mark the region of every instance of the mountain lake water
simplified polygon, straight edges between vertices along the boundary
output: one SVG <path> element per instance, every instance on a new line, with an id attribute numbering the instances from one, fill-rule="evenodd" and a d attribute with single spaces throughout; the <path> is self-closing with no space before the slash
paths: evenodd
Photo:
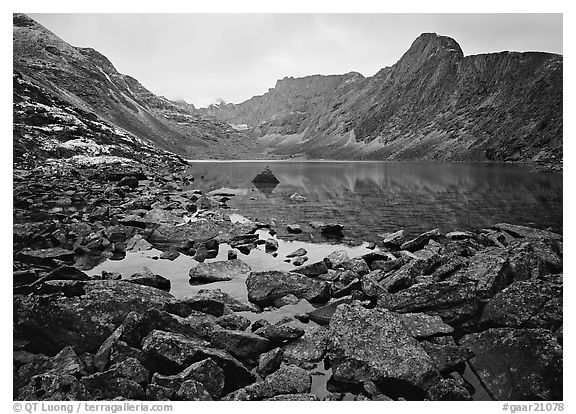
<path id="1" fill-rule="evenodd" d="M 190 188 L 201 189 L 204 194 L 223 188 L 232 189 L 234 194 L 227 203 L 232 221 L 250 220 L 272 222 L 277 233 L 271 235 L 267 230 L 259 230 L 260 239 L 275 238 L 279 243 L 276 257 L 266 253 L 262 244 L 247 255 L 238 252 L 238 257 L 249 265 L 253 271 L 294 269 L 294 265 L 284 261 L 286 255 L 301 247 L 308 251 L 308 263 L 319 261 L 335 250 L 346 250 L 351 258 L 370 252 L 368 242 L 379 242 L 379 234 L 405 229 L 408 237 L 436 228 L 444 232 L 481 228 L 500 222 L 532 226 L 562 233 L 562 174 L 536 172 L 521 166 L 485 164 L 393 162 L 263 161 L 191 161 L 187 173 L 195 179 Z M 183 254 L 173 261 L 159 259 L 161 251 L 154 249 L 148 251 L 128 252 L 122 260 L 107 260 L 87 272 L 92 275 L 99 274 L 104 270 L 120 272 L 125 278 L 144 267 L 171 280 L 171 293 L 178 298 L 191 295 L 202 289 L 219 289 L 247 302 L 245 279 L 197 285 L 189 285 L 188 271 L 199 263 Z M 272 322 L 314 309 L 305 299 L 296 304 L 260 313 L 243 312 L 239 313 L 253 321 L 264 319 Z M 344 225 L 344 238 L 336 240 L 327 239 L 309 225 L 312 221 L 335 222 Z M 321 398 L 328 393 L 331 371 L 320 362 L 313 377 L 313 393 Z M 251 180 L 267 166 L 280 182 L 276 185 L 253 184 Z M 490 399 L 468 367 L 462 375 L 476 388 L 474 400 Z M 206 261 L 226 260 L 230 245 L 221 244 L 218 257 Z M 299 224 L 304 231 L 297 235 L 287 233 L 286 224 Z M 312 322 L 306 324 L 298 323 L 306 329 L 316 325 Z M 346 400 L 354 397 L 353 393 L 347 393 Z"/>

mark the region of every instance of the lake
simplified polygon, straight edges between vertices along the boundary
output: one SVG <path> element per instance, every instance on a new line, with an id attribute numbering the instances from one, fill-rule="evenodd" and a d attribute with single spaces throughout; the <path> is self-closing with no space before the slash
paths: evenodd
<path id="1" fill-rule="evenodd" d="M 261 220 L 270 219 L 291 224 L 299 224 L 304 228 L 312 221 L 334 221 L 344 225 L 347 239 L 355 241 L 378 241 L 377 234 L 405 229 L 409 235 L 416 235 L 437 227 L 444 232 L 477 228 L 500 222 L 525 225 L 562 232 L 562 174 L 535 172 L 524 167 L 492 164 L 434 163 L 409 162 L 275 161 L 259 162 L 192 162 L 187 172 L 195 179 L 194 186 L 205 191 L 226 187 L 242 190 L 240 195 L 233 197 L 227 204 L 245 216 Z M 268 165 L 280 183 L 276 186 L 256 186 L 250 181 Z M 289 198 L 295 193 L 304 196 L 306 201 L 294 201 Z"/>

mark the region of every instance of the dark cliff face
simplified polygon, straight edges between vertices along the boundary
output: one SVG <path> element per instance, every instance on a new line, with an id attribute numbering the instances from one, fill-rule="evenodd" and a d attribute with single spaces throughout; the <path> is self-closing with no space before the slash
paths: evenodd
<path id="1" fill-rule="evenodd" d="M 282 154 L 305 154 L 317 158 L 457 160 L 462 161 L 539 161 L 558 164 L 562 159 L 562 55 L 534 52 L 523 53 L 505 52 L 464 57 L 460 46 L 451 38 L 425 33 L 418 37 L 398 62 L 369 78 L 356 74 L 327 77 L 318 76 L 283 80 L 263 96 L 253 98 L 241 104 L 211 109 L 210 114 L 228 122 L 249 125 L 252 134 Z"/>
<path id="2" fill-rule="evenodd" d="M 253 140 L 238 132 L 225 122 L 199 114 L 191 106 L 173 102 L 165 98 L 154 95 L 133 78 L 119 73 L 105 56 L 90 48 L 80 48 L 71 46 L 25 15 L 17 14 L 13 16 L 13 44 L 14 48 L 13 63 L 14 76 L 34 88 L 38 88 L 52 100 L 96 117 L 102 122 L 161 149 L 171 151 L 186 158 L 232 158 L 253 157 L 260 152 Z M 64 132 L 58 138 L 64 142 L 68 138 Z M 14 93 L 18 94 L 21 88 L 16 88 Z M 30 106 L 26 109 L 30 112 L 34 109 Z M 28 136 L 35 131 L 30 130 Z"/>

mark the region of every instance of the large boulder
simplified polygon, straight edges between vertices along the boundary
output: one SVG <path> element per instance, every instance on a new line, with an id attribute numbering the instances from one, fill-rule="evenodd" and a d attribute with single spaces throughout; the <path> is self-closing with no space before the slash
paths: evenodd
<path id="1" fill-rule="evenodd" d="M 246 281 L 248 293 L 248 299 L 255 304 L 262 306 L 266 306 L 272 304 L 277 299 L 289 294 L 292 294 L 299 298 L 304 298 L 313 302 L 324 302 L 330 298 L 329 285 L 325 282 L 315 280 L 297 273 L 274 271 L 267 271 L 263 272 L 252 272 Z"/>
<path id="2" fill-rule="evenodd" d="M 556 330 L 562 323 L 562 285 L 547 282 L 540 280 L 516 281 L 492 297 L 485 307 L 480 320 L 480 324 L 485 327 L 524 327 L 531 320 L 530 327 L 541 327 Z M 552 309 L 553 304 L 559 305 L 555 312 L 546 314 L 547 309 Z M 560 299 L 556 302 L 552 299 Z M 551 318 L 547 315 L 556 316 Z"/>
<path id="3" fill-rule="evenodd" d="M 189 271 L 190 282 L 194 282 L 205 283 L 223 281 L 247 277 L 250 272 L 250 267 L 240 259 L 212 262 L 206 262 L 200 263 Z"/>
<path id="4" fill-rule="evenodd" d="M 151 272 L 148 268 L 144 267 L 144 268 L 133 274 L 126 280 L 132 283 L 138 284 L 151 287 L 169 292 L 171 288 L 171 284 L 170 280 L 160 275 L 155 274 Z"/>
<path id="5" fill-rule="evenodd" d="M 266 168 L 261 172 L 254 177 L 252 181 L 253 183 L 274 184 L 279 184 L 279 180 L 273 174 L 268 166 L 266 166 Z"/>
<path id="6" fill-rule="evenodd" d="M 179 334 L 153 330 L 142 342 L 142 349 L 152 370 L 165 375 L 173 375 L 181 372 L 195 362 L 210 358 L 223 370 L 225 375 L 224 392 L 229 392 L 254 382 L 254 375 L 238 360 L 224 350 L 209 348 L 207 342 L 198 340 Z"/>
<path id="7" fill-rule="evenodd" d="M 259 312 L 259 309 L 256 305 L 242 301 L 218 289 L 199 289 L 197 295 L 191 296 L 183 299 L 182 302 L 190 305 L 190 298 L 197 302 L 200 298 L 222 303 L 233 312 L 241 312 L 246 311 L 255 312 Z"/>
<path id="8" fill-rule="evenodd" d="M 76 353 L 95 352 L 108 336 L 122 323 L 129 312 L 133 311 L 142 313 L 151 308 L 160 308 L 174 301 L 174 297 L 165 291 L 123 281 L 113 281 L 103 280 L 82 282 L 70 281 L 52 281 L 45 283 L 55 289 L 63 289 L 62 293 L 56 293 L 49 295 L 15 295 L 13 300 L 14 306 L 14 325 L 16 337 L 22 337 L 30 340 L 34 345 L 48 353 L 55 353 L 70 344 Z M 66 295 L 66 289 L 76 287 L 74 295 Z"/>
<path id="9" fill-rule="evenodd" d="M 283 358 L 285 363 L 296 365 L 306 369 L 311 369 L 320 361 L 324 358 L 327 348 L 327 329 L 322 327 L 308 329 L 303 336 L 284 346 L 283 351 Z"/>
<path id="10" fill-rule="evenodd" d="M 332 365 L 333 375 L 336 380 L 344 382 L 361 383 L 368 381 L 406 384 L 417 389 L 424 390 L 439 380 L 439 374 L 432 360 L 414 337 L 407 332 L 405 327 L 395 314 L 383 309 L 365 309 L 357 303 L 340 305 L 329 324 L 328 345 L 328 356 Z"/>
<path id="11" fill-rule="evenodd" d="M 439 229 L 434 229 L 420 235 L 415 238 L 404 243 L 399 247 L 403 250 L 413 251 L 418 250 L 426 245 L 430 239 L 439 237 L 442 235 Z"/>
<path id="12" fill-rule="evenodd" d="M 252 359 L 256 358 L 261 354 L 267 351 L 271 348 L 270 341 L 262 336 L 247 332 L 246 332 L 221 329 L 213 333 L 210 345 L 215 348 L 224 349 L 236 357 L 242 359 Z"/>
<path id="13" fill-rule="evenodd" d="M 163 375 L 156 372 L 152 378 L 152 384 L 178 390 L 183 383 L 188 380 L 194 380 L 200 383 L 207 389 L 211 396 L 219 398 L 223 394 L 225 377 L 224 372 L 210 357 L 203 360 L 192 364 L 181 372 L 174 375 Z"/>
<path id="14" fill-rule="evenodd" d="M 383 295 L 378 297 L 378 306 L 384 308 L 400 313 L 404 313 L 423 312 L 429 315 L 439 315 L 445 323 L 452 324 L 468 319 L 478 313 L 478 305 L 476 299 L 475 284 L 471 282 L 461 283 L 446 281 L 442 282 L 424 283 L 416 284 L 395 294 Z"/>
<path id="15" fill-rule="evenodd" d="M 461 344 L 474 353 L 475 357 L 470 360 L 470 364 L 491 395 L 500 400 L 563 400 L 563 355 L 562 348 L 548 330 L 538 329 L 492 328 L 480 333 L 469 334 L 462 338 Z"/>

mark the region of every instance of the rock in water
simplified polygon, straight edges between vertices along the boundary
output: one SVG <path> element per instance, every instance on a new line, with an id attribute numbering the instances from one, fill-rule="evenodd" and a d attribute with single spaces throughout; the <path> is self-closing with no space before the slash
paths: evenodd
<path id="1" fill-rule="evenodd" d="M 229 260 L 205 263 L 206 262 L 200 263 L 195 267 L 190 270 L 189 274 L 191 282 L 201 282 L 205 283 L 221 281 L 226 281 L 247 276 L 250 272 L 250 267 L 240 259 L 232 259 Z"/>
<path id="2" fill-rule="evenodd" d="M 542 329 L 493 328 L 483 332 L 466 335 L 461 340 L 461 345 L 474 353 L 475 357 L 470 360 L 471 365 L 489 392 L 498 400 L 562 400 L 563 396 L 562 374 L 563 355 L 562 348 L 549 331 Z"/>
<path id="3" fill-rule="evenodd" d="M 432 360 L 418 342 L 406 330 L 403 324 L 393 313 L 386 310 L 375 309 L 367 310 L 357 303 L 340 305 L 329 323 L 328 346 L 328 356 L 332 365 L 334 378 L 338 381 L 357 383 L 361 384 L 366 381 L 385 381 L 392 386 L 406 384 L 413 388 L 412 392 L 420 394 L 441 378 Z"/>
<path id="4" fill-rule="evenodd" d="M 276 184 L 279 184 L 279 180 L 275 177 L 268 166 L 264 169 L 264 170 L 257 175 L 256 175 L 252 181 L 254 183 Z"/>
<path id="5" fill-rule="evenodd" d="M 319 302 L 324 302 L 330 298 L 329 286 L 326 282 L 318 281 L 302 275 L 295 273 L 275 271 L 268 271 L 264 272 L 252 272 L 246 281 L 248 293 L 248 299 L 255 304 L 262 306 L 266 306 L 271 304 L 277 299 L 289 294 L 292 294 L 299 298 L 304 298 L 310 301 Z"/>

